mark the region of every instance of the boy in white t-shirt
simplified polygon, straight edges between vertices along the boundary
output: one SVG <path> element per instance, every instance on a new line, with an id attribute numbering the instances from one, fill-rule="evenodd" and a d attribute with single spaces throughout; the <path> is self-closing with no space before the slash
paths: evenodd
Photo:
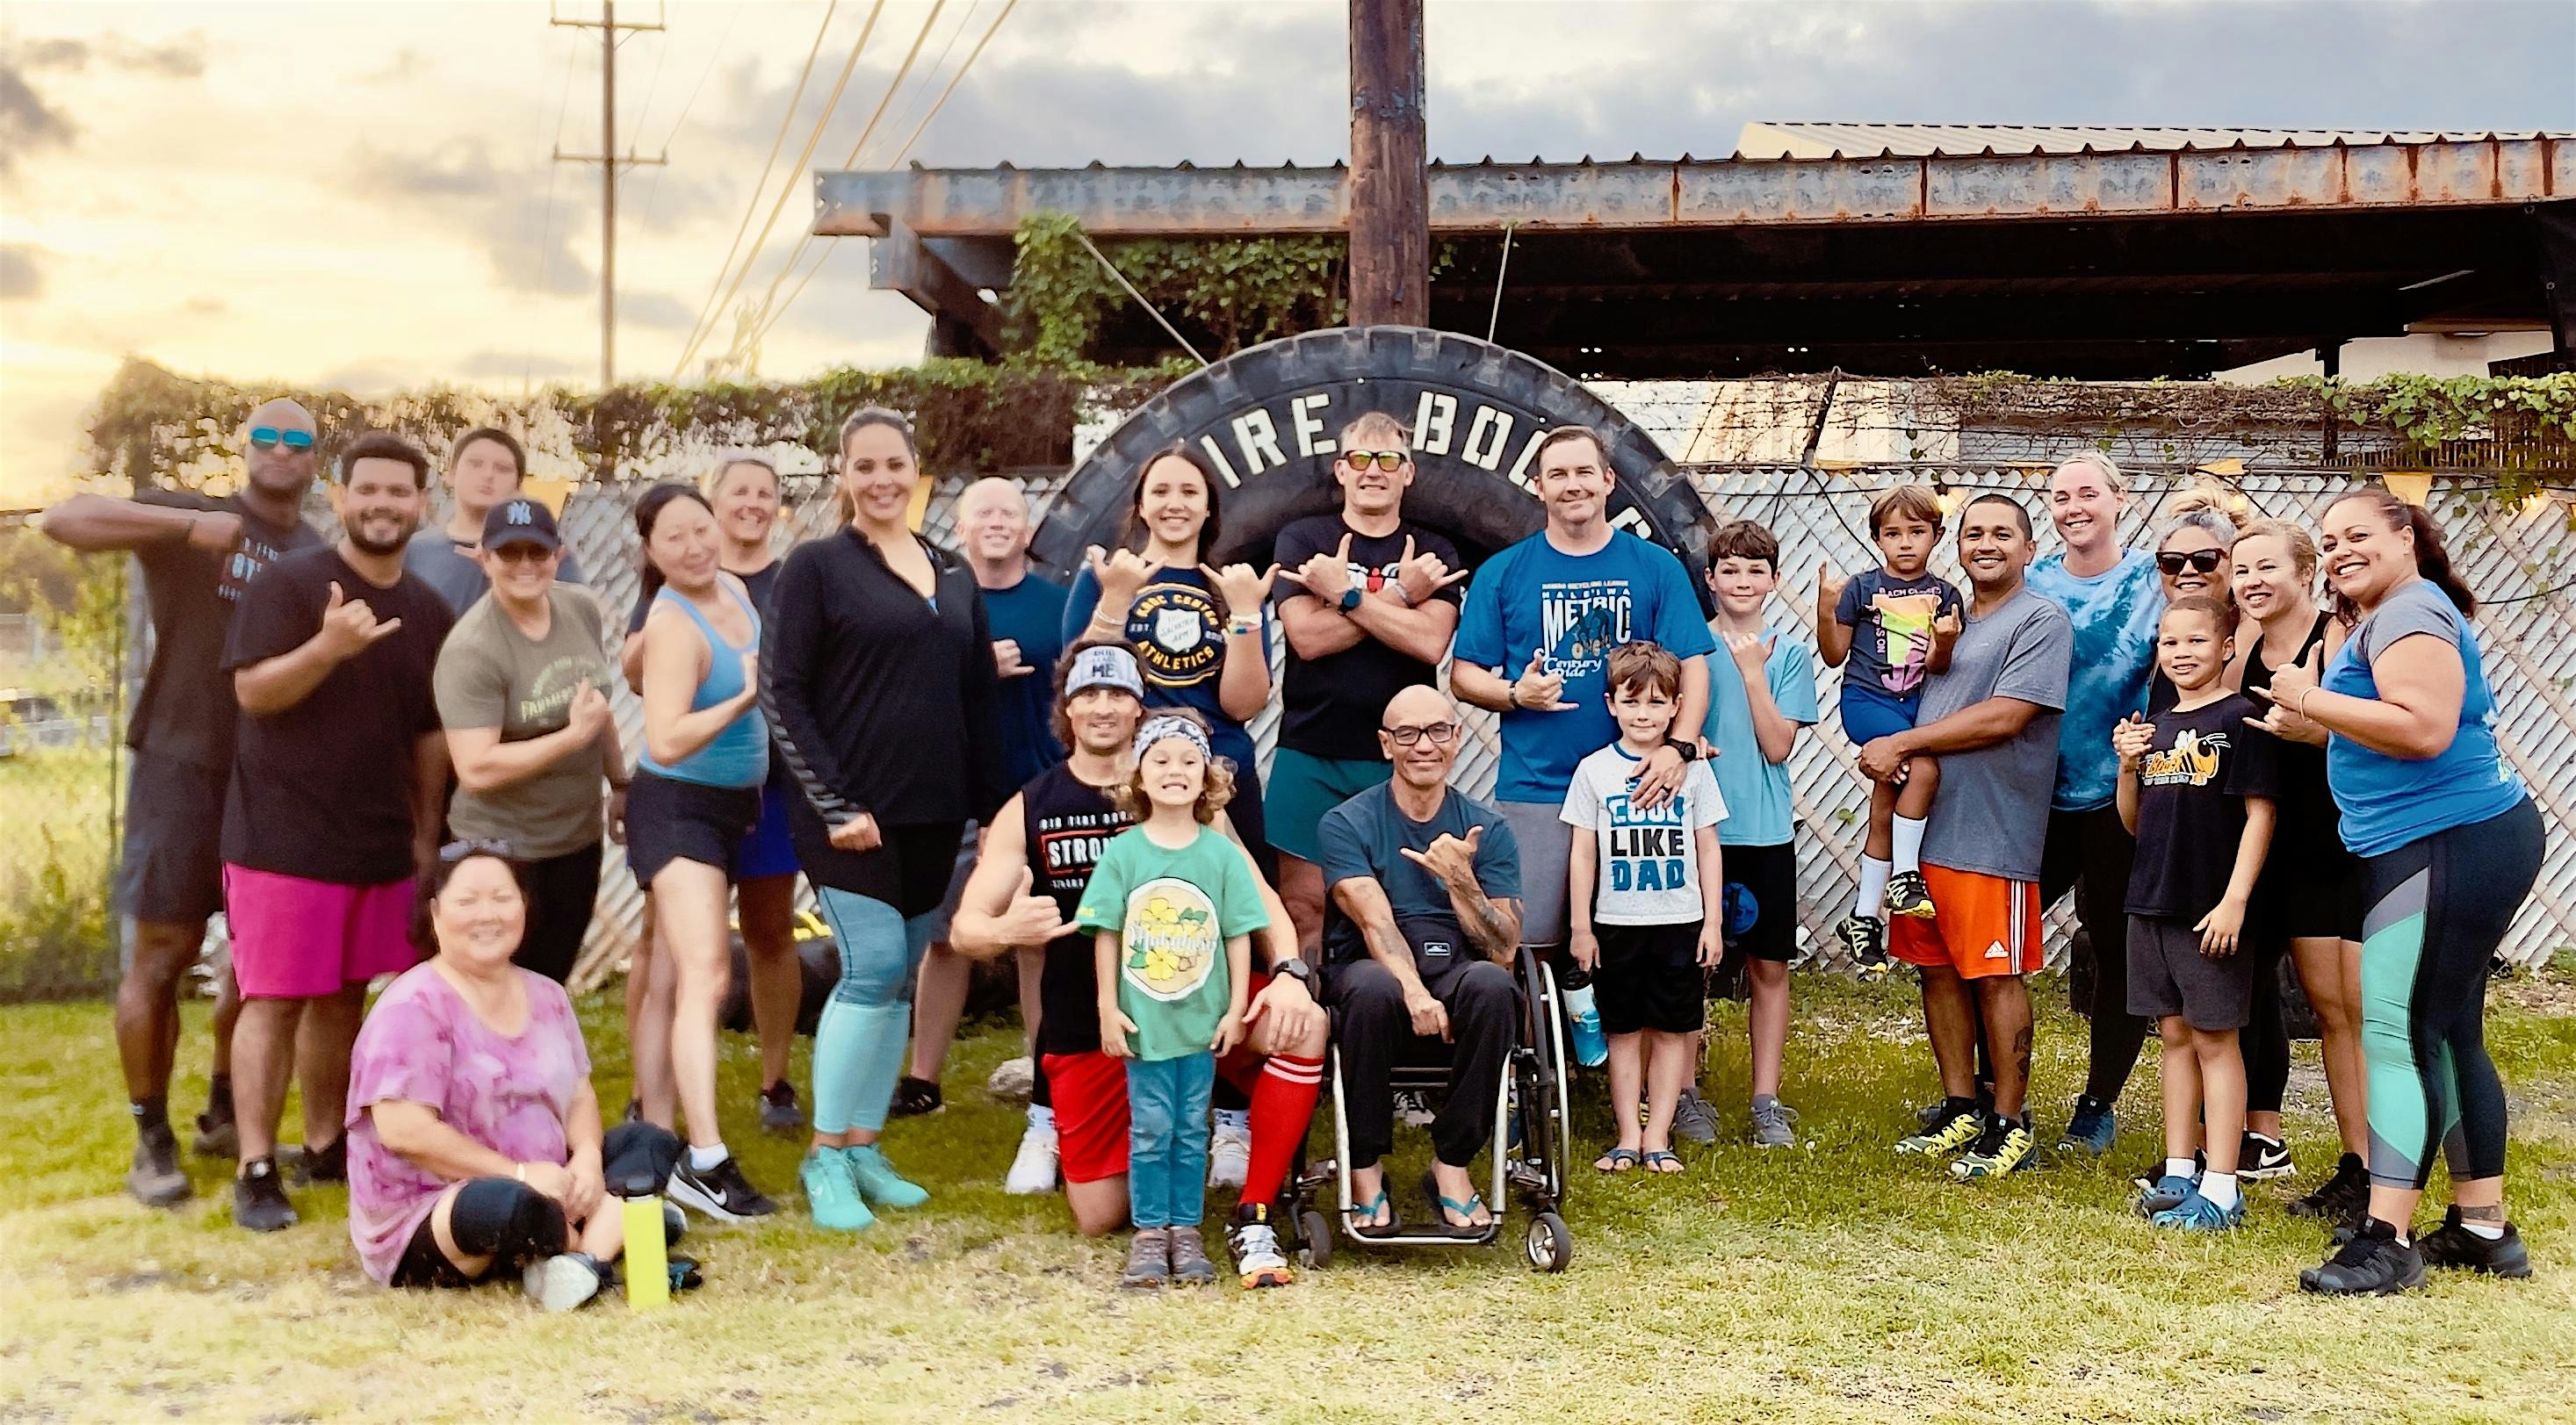
<path id="1" fill-rule="evenodd" d="M 1620 740 L 1586 757 L 1574 771 L 1560 817 L 1572 827 L 1593 833 L 1571 838 L 1569 862 L 1570 954 L 1593 975 L 1603 1027 L 1609 1037 L 1610 1100 L 1620 1137 L 1594 1164 L 1603 1172 L 1681 1172 L 1683 1164 L 1670 1148 L 1675 1105 L 1693 1073 L 1695 1037 L 1704 1024 L 1707 971 L 1723 957 L 1723 875 L 1717 825 L 1727 814 L 1714 777 L 1704 761 L 1691 761 L 1681 790 L 1652 811 L 1633 807 L 1629 792 L 1648 755 L 1666 744 L 1680 703 L 1681 663 L 1673 653 L 1651 642 L 1630 642 L 1610 652 L 1605 667 L 1606 698 Z M 1642 1078 L 1646 1112 L 1641 1132 L 1639 1105 Z"/>

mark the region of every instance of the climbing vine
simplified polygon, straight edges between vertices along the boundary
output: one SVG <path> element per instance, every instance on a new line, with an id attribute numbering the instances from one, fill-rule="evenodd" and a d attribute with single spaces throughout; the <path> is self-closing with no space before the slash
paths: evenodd
<path id="1" fill-rule="evenodd" d="M 1346 316 L 1346 241 L 1337 235 L 1241 239 L 1126 239 L 1101 243 L 1101 250 L 1156 309 L 1183 331 L 1209 360 L 1276 338 L 1344 323 Z M 1079 221 L 1067 214 L 1039 214 L 1024 220 L 1015 235 L 1015 265 L 1006 307 L 1016 359 L 1041 366 L 1062 366 L 1088 359 L 1104 324 L 1132 299 L 1083 244 Z"/>

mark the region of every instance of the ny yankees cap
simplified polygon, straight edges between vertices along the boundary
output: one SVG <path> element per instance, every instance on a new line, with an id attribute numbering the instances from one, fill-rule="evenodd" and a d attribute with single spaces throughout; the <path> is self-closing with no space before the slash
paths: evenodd
<path id="1" fill-rule="evenodd" d="M 535 545 L 549 552 L 562 548 L 555 517 L 543 502 L 523 497 L 515 497 L 494 506 L 486 515 L 481 548 L 489 551 L 516 545 Z"/>

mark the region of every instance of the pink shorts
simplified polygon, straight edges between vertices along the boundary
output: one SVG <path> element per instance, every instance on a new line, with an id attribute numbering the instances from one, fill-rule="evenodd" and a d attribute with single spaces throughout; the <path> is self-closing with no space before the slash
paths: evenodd
<path id="1" fill-rule="evenodd" d="M 412 968 L 421 959 L 409 937 L 415 883 L 410 879 L 362 887 L 331 883 L 225 864 L 223 878 L 234 975 L 244 998 L 311 998 L 337 994 L 345 985 Z"/>

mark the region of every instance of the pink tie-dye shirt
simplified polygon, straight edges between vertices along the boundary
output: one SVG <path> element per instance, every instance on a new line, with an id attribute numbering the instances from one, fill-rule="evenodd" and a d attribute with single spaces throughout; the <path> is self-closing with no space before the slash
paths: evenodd
<path id="1" fill-rule="evenodd" d="M 564 1163 L 570 1158 L 565 1125 L 591 1066 L 573 1009 L 562 987 L 527 970 L 515 970 L 527 988 L 528 1022 L 518 1035 L 506 1036 L 485 1025 L 430 963 L 403 973 L 379 998 L 356 1039 L 351 1066 L 347 1128 L 351 1236 L 365 1271 L 380 1283 L 389 1282 L 404 1252 L 448 1183 L 388 1150 L 379 1138 L 369 1109 L 385 1100 L 418 1103 L 435 1109 L 449 1127 L 516 1162 Z"/>

